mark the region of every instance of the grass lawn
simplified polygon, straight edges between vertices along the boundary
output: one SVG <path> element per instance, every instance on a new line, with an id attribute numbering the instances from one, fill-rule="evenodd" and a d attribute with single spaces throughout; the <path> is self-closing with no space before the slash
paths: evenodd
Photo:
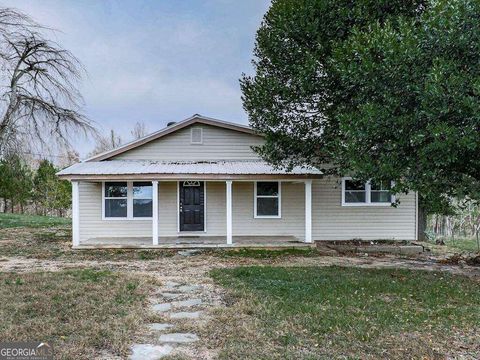
<path id="1" fill-rule="evenodd" d="M 474 358 L 480 356 L 479 334 L 480 328 L 480 283 L 462 276 L 419 271 L 330 267 L 287 268 L 255 266 L 213 270 L 211 274 L 216 281 L 229 290 L 229 306 L 218 318 L 217 334 L 213 334 L 222 350 L 220 357 L 226 359 L 277 359 L 370 358 L 441 358 L 451 350 L 460 349 Z"/>
<path id="2" fill-rule="evenodd" d="M 45 341 L 53 344 L 56 359 L 95 359 L 102 352 L 125 356 L 134 336 L 148 315 L 146 309 L 147 295 L 154 285 L 153 280 L 105 271 L 85 270 L 67 270 L 58 272 L 10 273 L 0 273 L 0 330 L 0 340 L 5 341 Z"/>
<path id="3" fill-rule="evenodd" d="M 71 224 L 71 220 L 67 218 L 33 215 L 16 214 L 4 213 L 0 213 L 0 229 L 5 228 L 28 227 L 46 227 Z"/>
<path id="4" fill-rule="evenodd" d="M 453 240 L 450 238 L 446 240 L 445 241 L 445 246 L 446 246 L 452 249 L 470 252 L 477 252 L 479 251 L 478 246 L 476 239 L 472 238 L 460 238 Z"/>

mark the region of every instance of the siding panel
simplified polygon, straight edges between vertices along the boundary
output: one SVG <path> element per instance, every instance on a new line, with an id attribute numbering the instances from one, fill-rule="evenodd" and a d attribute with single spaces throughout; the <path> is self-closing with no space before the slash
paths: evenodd
<path id="1" fill-rule="evenodd" d="M 190 161 L 213 160 L 250 160 L 259 158 L 257 154 L 251 149 L 251 145 L 261 145 L 264 141 L 262 137 L 207 125 L 193 125 L 180 130 L 111 158 L 113 160 L 151 160 Z M 199 127 L 203 129 L 203 144 L 190 144 L 190 131 L 191 127 Z"/>
<path id="2" fill-rule="evenodd" d="M 415 240 L 416 202 L 414 193 L 399 196 L 401 203 L 397 208 L 389 207 L 341 207 L 341 186 L 339 180 L 330 177 L 313 181 L 312 196 L 312 235 L 314 240 L 346 240 L 357 238 L 368 240 L 383 239 L 400 239 Z M 254 219 L 254 182 L 233 181 L 233 235 L 286 235 L 291 235 L 303 240 L 305 228 L 304 205 L 304 183 L 282 182 L 282 219 Z M 101 183 L 80 182 L 80 241 L 95 237 L 151 237 L 151 220 L 102 220 L 101 208 Z M 206 182 L 206 226 L 207 231 L 198 233 L 199 236 L 225 236 L 226 232 L 226 189 L 225 182 Z M 159 182 L 159 236 L 177 236 L 177 181 Z"/>
<path id="3" fill-rule="evenodd" d="M 415 240 L 415 230 L 416 200 L 415 193 L 397 196 L 401 204 L 396 208 L 390 206 L 384 207 L 367 206 L 363 207 L 341 207 L 341 184 L 339 179 L 329 177 L 324 179 L 313 181 L 312 218 L 313 226 L 313 240 L 347 240 L 357 238 L 368 240 L 387 239 Z"/>

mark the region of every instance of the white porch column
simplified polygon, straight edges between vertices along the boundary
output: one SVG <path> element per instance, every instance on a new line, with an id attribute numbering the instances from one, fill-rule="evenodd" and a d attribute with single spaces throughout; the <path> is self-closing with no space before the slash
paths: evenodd
<path id="1" fill-rule="evenodd" d="M 158 181 L 152 181 L 152 237 L 153 245 L 157 245 L 159 244 L 158 239 Z"/>
<path id="2" fill-rule="evenodd" d="M 233 243 L 232 236 L 232 181 L 230 180 L 226 180 L 226 224 L 227 240 L 227 244 L 230 245 Z"/>
<path id="3" fill-rule="evenodd" d="M 305 242 L 308 243 L 312 243 L 312 179 L 307 179 L 309 180 L 305 180 Z"/>
<path id="4" fill-rule="evenodd" d="M 79 221 L 79 181 L 72 181 L 72 244 L 74 248 L 80 244 Z"/>

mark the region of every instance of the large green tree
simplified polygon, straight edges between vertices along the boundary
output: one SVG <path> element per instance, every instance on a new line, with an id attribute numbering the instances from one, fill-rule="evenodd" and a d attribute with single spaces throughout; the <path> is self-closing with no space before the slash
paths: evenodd
<path id="1" fill-rule="evenodd" d="M 452 197 L 468 197 L 479 200 L 480 162 L 480 2 L 476 0 L 407 1 L 403 0 L 274 0 L 257 33 L 254 64 L 256 72 L 252 77 L 244 76 L 241 81 L 244 105 L 253 127 L 266 135 L 267 143 L 258 150 L 264 158 L 279 166 L 310 165 L 338 174 L 348 174 L 363 180 L 370 179 L 376 181 L 395 180 L 395 192 L 420 191 L 424 203 L 430 211 L 443 211 Z"/>

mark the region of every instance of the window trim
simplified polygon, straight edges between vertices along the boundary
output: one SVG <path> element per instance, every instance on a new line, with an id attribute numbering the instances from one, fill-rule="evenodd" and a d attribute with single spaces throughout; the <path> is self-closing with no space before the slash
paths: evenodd
<path id="1" fill-rule="evenodd" d="M 266 181 L 261 180 L 263 181 L 254 181 L 254 218 L 257 219 L 280 219 L 282 216 L 281 211 L 282 207 L 281 196 L 282 191 L 281 190 L 281 186 L 282 182 L 280 181 L 272 181 L 264 180 Z M 257 199 L 260 198 L 278 198 L 278 215 L 257 215 Z M 278 194 L 277 196 L 269 195 L 257 195 L 257 183 L 259 182 L 276 182 L 278 185 Z"/>
<path id="2" fill-rule="evenodd" d="M 369 206 L 390 207 L 396 200 L 395 194 L 391 194 L 391 201 L 387 202 L 371 202 L 371 185 L 370 181 L 365 183 L 365 202 L 355 202 L 357 203 L 349 202 L 345 202 L 345 193 L 346 189 L 345 182 L 348 180 L 353 180 L 352 177 L 342 177 L 341 186 L 342 184 L 341 193 L 341 206 L 344 207 L 371 207 Z M 391 184 L 393 187 L 394 183 L 392 180 Z"/>
<path id="3" fill-rule="evenodd" d="M 203 128 L 201 127 L 192 127 L 190 130 L 190 144 L 197 145 L 202 145 L 203 143 Z M 200 130 L 200 136 L 201 140 L 199 142 L 193 141 L 193 134 L 194 130 Z"/>
<path id="4" fill-rule="evenodd" d="M 150 217 L 133 217 L 133 182 L 152 182 L 147 180 L 125 181 L 118 181 L 102 181 L 102 220 L 109 221 L 113 220 L 114 221 L 122 221 L 129 220 L 127 221 L 134 220 L 132 221 L 152 220 L 152 216 Z M 125 197 L 118 198 L 106 197 L 105 194 L 105 184 L 111 182 L 127 182 L 127 217 L 105 217 L 105 199 L 125 199 Z M 152 193 L 152 206 L 153 204 L 153 191 Z"/>

